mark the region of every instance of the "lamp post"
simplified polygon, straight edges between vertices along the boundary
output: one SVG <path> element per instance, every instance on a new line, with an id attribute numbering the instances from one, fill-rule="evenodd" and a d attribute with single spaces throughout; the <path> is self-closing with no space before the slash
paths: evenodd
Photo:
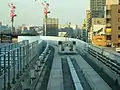
<path id="1" fill-rule="evenodd" d="M 10 20 L 11 18 L 12 27 L 11 32 L 13 32 L 14 25 L 13 27 L 14 20 L 14 17 L 18 16 L 15 14 L 16 6 L 15 6 L 12 4 L 8 4 L 8 5 L 10 8 Z"/>

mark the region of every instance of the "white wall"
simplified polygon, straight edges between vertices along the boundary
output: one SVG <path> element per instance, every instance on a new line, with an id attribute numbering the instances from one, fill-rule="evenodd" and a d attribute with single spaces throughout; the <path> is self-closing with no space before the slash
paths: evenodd
<path id="1" fill-rule="evenodd" d="M 40 43 L 43 39 L 44 40 L 47 41 L 49 44 L 54 45 L 58 45 L 58 41 L 62 41 L 69 40 L 76 41 L 77 50 L 78 49 L 82 50 L 80 49 L 84 50 L 88 48 L 85 47 L 88 47 L 89 44 L 80 40 L 71 38 L 59 37 L 45 36 L 19 36 L 18 39 L 19 42 L 25 40 L 29 40 L 29 42 L 33 42 L 34 41 L 39 40 Z M 117 52 L 117 54 L 113 51 L 108 50 L 104 49 L 104 55 L 109 56 L 107 57 L 111 57 L 111 58 L 116 60 L 120 63 L 119 57 L 120 59 L 120 53 L 119 56 Z M 96 47 L 92 47 L 95 48 L 96 51 L 100 52 L 102 50 Z"/>

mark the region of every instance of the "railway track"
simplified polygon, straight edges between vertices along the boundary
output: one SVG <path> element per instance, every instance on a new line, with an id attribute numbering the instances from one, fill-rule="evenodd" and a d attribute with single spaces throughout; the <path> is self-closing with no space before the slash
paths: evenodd
<path id="1" fill-rule="evenodd" d="M 64 90 L 75 90 L 74 85 L 70 71 L 68 63 L 66 58 L 61 58 L 62 66 L 63 80 Z"/>
<path id="2" fill-rule="evenodd" d="M 102 55 L 102 54 L 95 51 L 89 48 L 88 49 L 87 53 L 85 54 L 85 52 L 83 53 L 82 51 L 78 50 L 80 54 L 92 68 L 100 75 L 103 79 L 112 89 L 113 90 L 119 90 L 120 88 L 115 82 L 116 81 L 113 81 L 112 77 L 108 75 L 109 74 L 105 72 L 102 68 L 103 67 L 99 67 L 92 59 L 87 56 L 87 54 L 88 53 L 98 60 L 103 64 L 110 68 L 112 70 L 116 73 L 119 74 L 119 71 L 114 70 L 119 68 L 117 67 L 119 66 L 115 67 L 114 66 L 114 65 L 118 65 L 120 64 L 116 64 L 115 59 L 114 61 L 105 56 Z M 111 65 L 114 64 L 113 66 Z"/>
<path id="3" fill-rule="evenodd" d="M 89 48 L 88 51 L 93 57 L 95 57 L 101 62 L 107 66 L 116 73 L 120 76 L 120 63 L 118 63 L 114 60 L 113 60 L 106 56 L 102 55 L 102 54 L 95 51 Z"/>

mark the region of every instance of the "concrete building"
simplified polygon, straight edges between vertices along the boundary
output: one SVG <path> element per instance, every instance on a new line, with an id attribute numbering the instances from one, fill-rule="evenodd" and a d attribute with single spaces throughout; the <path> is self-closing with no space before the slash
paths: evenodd
<path id="1" fill-rule="evenodd" d="M 89 41 L 88 40 L 87 33 L 87 31 L 84 27 L 81 31 L 81 40 L 85 42 Z"/>
<path id="2" fill-rule="evenodd" d="M 119 0 L 106 0 L 106 5 L 109 5 L 107 6 L 115 4 L 119 4 Z"/>
<path id="3" fill-rule="evenodd" d="M 104 12 L 105 14 L 104 9 L 104 8 L 106 4 L 106 0 L 90 0 L 90 9 L 92 14 L 92 18 L 103 18 L 104 16 Z"/>
<path id="4" fill-rule="evenodd" d="M 88 43 L 92 43 L 92 31 L 91 31 L 89 32 L 88 33 Z M 91 30 L 91 29 L 90 28 L 90 30 Z"/>
<path id="5" fill-rule="evenodd" d="M 109 1 L 107 0 L 106 11 L 106 39 L 107 47 L 111 47 L 117 51 L 120 47 L 120 9 L 119 0 L 111 0 Z"/>
<path id="6" fill-rule="evenodd" d="M 92 38 L 91 37 L 92 33 L 91 32 L 92 18 L 91 11 L 90 10 L 86 10 L 86 22 L 85 20 L 86 24 L 86 28 L 88 35 L 87 33 L 88 38 L 88 42 L 91 43 Z"/>
<path id="7" fill-rule="evenodd" d="M 107 26 L 106 29 L 106 37 L 108 45 L 108 47 L 120 47 L 120 5 L 112 5 L 110 6 L 111 10 L 110 13 L 111 13 L 110 17 L 106 19 L 107 21 L 106 22 Z"/>
<path id="8" fill-rule="evenodd" d="M 27 30 L 31 30 L 35 28 L 35 26 L 29 25 L 24 25 L 26 26 L 22 26 L 22 31 Z"/>
<path id="9" fill-rule="evenodd" d="M 70 26 L 67 24 L 59 24 L 59 29 L 61 28 L 65 28 Z"/>
<path id="10" fill-rule="evenodd" d="M 49 18 L 48 17 L 47 22 L 46 35 L 49 36 L 58 36 L 58 31 L 59 23 L 59 19 L 55 18 Z M 43 35 L 45 35 L 45 19 L 43 19 Z"/>
<path id="11" fill-rule="evenodd" d="M 62 28 L 67 28 L 65 27 L 70 28 L 76 29 L 76 26 L 79 26 L 75 24 L 69 24 L 71 25 L 67 24 L 59 24 L 59 29 Z"/>
<path id="12" fill-rule="evenodd" d="M 91 29 L 92 35 L 92 41 L 91 39 L 92 43 L 93 44 L 99 46 L 106 46 L 105 32 L 106 24 L 106 19 L 104 18 L 92 18 L 92 31 Z"/>
<path id="13" fill-rule="evenodd" d="M 86 10 L 86 29 L 89 33 L 90 30 L 91 24 L 91 11 L 90 10 Z"/>
<path id="14" fill-rule="evenodd" d="M 86 21 L 84 19 L 84 22 L 82 26 L 81 33 L 80 31 L 81 36 L 80 34 L 81 37 L 81 40 L 85 42 L 88 42 L 88 33 L 86 29 Z"/>

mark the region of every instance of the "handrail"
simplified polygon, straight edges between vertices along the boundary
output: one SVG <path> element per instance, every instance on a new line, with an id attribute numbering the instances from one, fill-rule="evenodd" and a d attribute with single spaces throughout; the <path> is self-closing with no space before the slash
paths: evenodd
<path id="1" fill-rule="evenodd" d="M 25 42 L 25 41 L 29 41 L 27 40 L 22 41 L 17 43 L 11 43 L 7 45 L 1 46 L 0 48 L 2 48 L 12 45 L 14 45 Z"/>

